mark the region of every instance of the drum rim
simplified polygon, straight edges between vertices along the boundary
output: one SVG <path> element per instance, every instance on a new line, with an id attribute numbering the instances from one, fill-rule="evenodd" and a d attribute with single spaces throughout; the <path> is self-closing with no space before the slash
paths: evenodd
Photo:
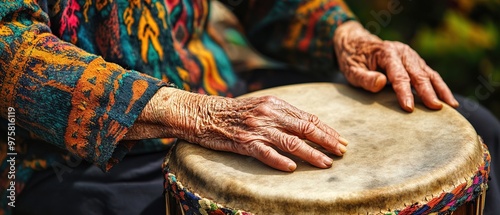
<path id="1" fill-rule="evenodd" d="M 470 177 L 465 179 L 463 183 L 457 185 L 451 189 L 445 190 L 438 195 L 423 199 L 411 205 L 404 205 L 399 208 L 385 209 L 381 209 L 377 211 L 358 211 L 354 213 L 381 214 L 387 215 L 408 214 L 426 214 L 428 213 L 454 211 L 461 206 L 472 201 L 487 190 L 487 185 L 490 168 L 491 157 L 486 145 L 481 140 L 483 153 L 483 161 L 478 167 L 476 172 Z M 176 174 L 170 171 L 170 157 L 172 154 L 172 149 L 167 155 L 163 164 L 163 170 L 165 178 L 165 191 L 175 197 L 181 204 L 184 210 L 198 211 L 202 211 L 208 214 L 217 213 L 230 214 L 240 214 L 244 215 L 249 214 L 253 214 L 250 210 L 222 204 L 216 201 L 202 196 L 195 192 L 191 191 L 189 187 L 185 187 L 177 177 Z M 189 205 L 193 203 L 197 206 Z M 274 210 L 273 213 L 279 213 Z M 173 148 L 178 144 L 176 143 Z"/>

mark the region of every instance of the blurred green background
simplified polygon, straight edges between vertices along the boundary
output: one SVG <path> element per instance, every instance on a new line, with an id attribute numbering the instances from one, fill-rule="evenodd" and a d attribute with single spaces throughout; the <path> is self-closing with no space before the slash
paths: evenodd
<path id="1" fill-rule="evenodd" d="M 429 66 L 439 72 L 452 91 L 476 101 L 488 108 L 500 119 L 500 0 L 445 0 L 441 1 L 421 0 L 379 0 L 375 1 L 357 0 L 345 0 L 359 20 L 369 30 L 383 39 L 400 41 L 409 45 L 419 53 Z M 475 107 L 468 105 L 460 107 L 473 111 Z"/>

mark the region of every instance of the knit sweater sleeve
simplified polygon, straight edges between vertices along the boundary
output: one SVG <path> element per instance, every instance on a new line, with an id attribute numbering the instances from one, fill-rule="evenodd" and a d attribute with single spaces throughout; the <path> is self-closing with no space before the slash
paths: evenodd
<path id="1" fill-rule="evenodd" d="M 263 54 L 299 67 L 315 70 L 330 70 L 336 66 L 335 61 L 333 42 L 333 35 L 338 26 L 347 21 L 356 19 L 343 0 L 298 0 L 276 1 L 228 1 L 233 4 L 227 4 L 235 13 L 243 25 L 249 39 L 253 46 Z"/>
<path id="2" fill-rule="evenodd" d="M 159 80 L 132 70 L 127 70 L 115 64 L 107 62 L 100 57 L 86 52 L 71 44 L 61 40 L 51 33 L 48 16 L 42 9 L 37 0 L 11 0 L 0 2 L 0 109 L 1 117 L 6 118 L 9 107 L 15 109 L 16 125 L 22 127 L 47 142 L 53 144 L 97 165 L 104 170 L 108 170 L 124 156 L 131 146 L 120 142 L 139 115 L 146 104 L 159 88 L 167 84 Z"/>

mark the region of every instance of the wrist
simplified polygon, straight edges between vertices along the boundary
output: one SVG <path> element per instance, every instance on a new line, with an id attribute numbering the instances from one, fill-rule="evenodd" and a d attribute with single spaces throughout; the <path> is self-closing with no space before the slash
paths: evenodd
<path id="1" fill-rule="evenodd" d="M 210 116 L 208 112 L 209 102 L 213 101 L 215 97 L 211 96 L 203 95 L 173 88 L 161 88 L 146 106 L 145 111 L 145 120 L 156 125 L 161 129 L 164 136 L 184 139 L 191 142 L 197 142 L 202 132 L 203 128 Z"/>
<path id="2" fill-rule="evenodd" d="M 135 123 L 138 124 L 161 125 L 162 121 L 165 117 L 164 110 L 166 105 L 165 104 L 168 99 L 172 96 L 172 90 L 175 90 L 175 88 L 165 87 L 161 87 L 155 94 L 148 102 L 142 111 Z"/>
<path id="3" fill-rule="evenodd" d="M 359 22 L 352 20 L 353 21 L 348 21 L 340 25 L 336 30 L 334 34 L 333 41 L 335 51 L 338 56 L 340 51 L 344 51 L 355 52 L 354 50 L 350 50 L 356 48 L 354 44 L 359 44 L 364 42 L 368 42 L 372 43 L 374 42 L 378 43 L 383 41 L 380 38 L 373 34 L 372 34 L 362 26 Z M 357 43 L 353 43 L 354 40 Z"/>
<path id="4" fill-rule="evenodd" d="M 158 90 L 145 106 L 141 113 L 127 134 L 128 139 L 164 138 L 172 137 L 179 138 L 184 138 L 192 119 L 193 113 L 188 113 L 193 108 L 189 108 L 196 99 L 193 98 L 196 94 L 170 87 L 163 87 Z"/>
<path id="5" fill-rule="evenodd" d="M 353 20 L 351 20 L 339 25 L 335 31 L 333 39 L 334 42 L 339 41 L 343 39 L 353 39 L 372 40 L 376 40 L 381 41 L 381 39 L 377 36 L 371 33 L 361 25 L 362 24 L 357 21 Z"/>

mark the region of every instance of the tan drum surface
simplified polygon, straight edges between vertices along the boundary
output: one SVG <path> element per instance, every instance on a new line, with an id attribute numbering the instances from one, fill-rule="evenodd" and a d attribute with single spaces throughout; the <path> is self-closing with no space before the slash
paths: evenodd
<path id="1" fill-rule="evenodd" d="M 295 157 L 290 157 L 299 165 L 294 173 L 286 173 L 273 169 L 252 158 L 231 153 L 215 151 L 185 142 L 178 143 L 169 159 L 170 170 L 184 187 L 197 194 L 227 207 L 259 214 L 323 214 L 338 211 L 345 213 L 379 213 L 404 208 L 415 203 L 424 203 L 444 192 L 449 192 L 475 174 L 483 161 L 483 146 L 472 126 L 458 113 L 446 104 L 441 111 L 432 111 L 417 103 L 414 113 L 406 113 L 400 108 L 394 93 L 390 90 L 375 94 L 343 85 L 324 83 L 315 83 L 287 86 L 265 90 L 249 94 L 244 97 L 271 95 L 278 97 L 303 110 L 316 115 L 323 121 L 335 129 L 344 137 L 349 140 L 348 151 L 342 158 L 328 153 L 335 160 L 331 169 L 319 169 Z"/>

